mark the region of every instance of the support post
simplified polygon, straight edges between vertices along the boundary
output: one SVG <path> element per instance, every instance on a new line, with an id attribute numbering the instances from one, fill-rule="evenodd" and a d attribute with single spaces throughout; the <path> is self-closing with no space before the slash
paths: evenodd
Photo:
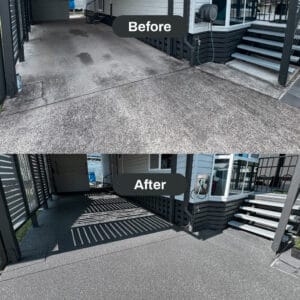
<path id="1" fill-rule="evenodd" d="M 17 94 L 17 84 L 15 64 L 13 45 L 13 41 L 11 25 L 10 8 L 8 0 L 0 0 L 0 15 L 2 31 L 2 37 L 3 57 L 4 69 L 6 85 L 6 88 L 8 96 L 13 97 Z"/>
<path id="2" fill-rule="evenodd" d="M 186 168 L 186 173 L 185 175 L 187 183 L 187 187 L 186 191 L 184 195 L 184 211 L 187 215 L 189 220 L 189 230 L 192 230 L 193 222 L 193 216 L 191 212 L 189 210 L 190 193 L 191 187 L 192 174 L 193 164 L 193 154 L 189 154 L 187 155 Z"/>
<path id="3" fill-rule="evenodd" d="M 174 223 L 174 219 L 175 205 L 175 197 L 174 195 L 170 197 L 170 208 L 169 221 L 172 223 Z M 171 174 L 175 175 L 177 172 L 177 155 L 175 154 L 176 155 L 172 155 L 171 168 Z"/>
<path id="4" fill-rule="evenodd" d="M 281 61 L 278 81 L 280 85 L 285 86 L 287 82 L 288 78 L 288 73 L 290 62 L 290 57 L 292 54 L 292 48 L 294 39 L 295 31 L 297 27 L 297 20 L 298 4 L 298 0 L 290 0 L 289 5 L 288 13 L 287 24 L 285 32 L 284 44 L 282 53 L 282 57 Z"/>
<path id="5" fill-rule="evenodd" d="M 285 203 L 284 207 L 282 211 L 281 216 L 274 240 L 272 244 L 272 250 L 276 253 L 280 251 L 282 241 L 286 228 L 288 224 L 289 218 L 291 214 L 293 207 L 299 194 L 300 182 L 300 159 L 298 159 L 298 160 L 293 177 L 291 183 Z"/>
<path id="6" fill-rule="evenodd" d="M 168 16 L 173 16 L 174 14 L 174 0 L 168 0 Z M 174 38 L 168 38 L 168 47 L 167 51 L 169 55 L 172 55 L 173 53 Z"/>
<path id="7" fill-rule="evenodd" d="M 10 216 L 6 200 L 1 179 L 0 180 L 0 231 L 6 254 L 8 262 L 15 263 L 21 258 L 21 254 L 18 242 L 16 238 L 15 231 L 14 231 Z"/>

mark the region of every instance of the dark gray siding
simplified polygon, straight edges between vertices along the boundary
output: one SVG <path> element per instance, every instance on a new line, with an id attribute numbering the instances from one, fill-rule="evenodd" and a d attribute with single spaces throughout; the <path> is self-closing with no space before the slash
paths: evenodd
<path id="1" fill-rule="evenodd" d="M 32 0 L 32 12 L 33 22 L 57 21 L 58 20 L 67 20 L 69 17 L 69 1 L 67 0 Z"/>
<path id="2" fill-rule="evenodd" d="M 226 229 L 228 221 L 232 219 L 234 214 L 237 212 L 243 200 L 236 200 L 227 202 L 207 201 L 193 204 L 189 203 L 189 210 L 193 216 L 193 231 L 199 231 L 204 229 L 221 230 Z M 171 199 L 163 197 L 131 197 L 130 200 L 135 202 L 141 206 L 144 207 L 179 226 L 187 225 L 188 221 L 187 216 L 184 210 L 183 202 L 181 201 L 175 200 L 174 206 L 171 206 Z M 171 207 L 175 207 L 173 213 L 174 219 L 170 221 L 170 211 Z"/>

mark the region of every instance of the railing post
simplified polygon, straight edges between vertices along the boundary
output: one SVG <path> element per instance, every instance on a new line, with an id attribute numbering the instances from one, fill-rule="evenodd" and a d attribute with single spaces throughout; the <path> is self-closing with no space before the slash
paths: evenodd
<path id="1" fill-rule="evenodd" d="M 289 219 L 291 213 L 294 205 L 299 194 L 300 180 L 300 159 L 299 159 L 296 166 L 295 171 L 288 193 L 283 210 L 282 211 L 279 223 L 272 246 L 272 250 L 277 253 L 280 249 L 282 241 Z"/>
<path id="2" fill-rule="evenodd" d="M 288 73 L 290 61 L 290 57 L 292 54 L 292 48 L 294 39 L 295 31 L 297 27 L 297 22 L 296 24 L 297 18 L 298 4 L 298 0 L 290 0 L 288 12 L 287 24 L 285 32 L 284 44 L 283 49 L 281 64 L 280 65 L 280 69 L 278 81 L 280 85 L 285 86 L 287 82 L 288 77 Z"/>

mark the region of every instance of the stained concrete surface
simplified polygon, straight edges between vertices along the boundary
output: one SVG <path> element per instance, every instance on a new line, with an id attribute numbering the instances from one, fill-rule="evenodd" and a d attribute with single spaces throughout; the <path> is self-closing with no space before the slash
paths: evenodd
<path id="1" fill-rule="evenodd" d="M 150 232 L 142 231 L 140 235 L 81 248 L 70 251 L 59 251 L 59 246 L 49 248 L 48 254 L 41 258 L 36 250 L 32 256 L 27 254 L 27 259 L 17 264 L 8 266 L 0 276 L 0 291 L 1 299 L 88 299 L 224 299 L 297 299 L 300 291 L 300 280 L 273 267 L 274 255 L 270 248 L 271 242 L 260 237 L 233 229 L 227 229 L 221 233 L 207 230 L 191 235 L 171 227 L 165 229 Z M 62 204 L 43 212 L 39 216 L 40 227 L 30 230 L 22 247 L 33 250 L 46 244 L 46 240 L 57 240 L 54 233 L 58 228 L 65 229 L 75 228 L 81 224 L 79 216 L 84 217 L 85 221 L 91 220 L 85 216 L 96 211 L 103 216 L 103 212 L 99 208 L 105 206 L 105 201 L 115 201 L 118 206 L 118 199 L 102 199 L 99 205 L 86 205 L 81 197 L 69 198 L 64 199 Z M 146 219 L 152 214 L 135 206 L 128 219 L 138 217 L 133 215 L 138 212 Z M 113 216 L 121 215 L 123 210 L 114 208 Z M 108 214 L 110 203 L 106 203 L 106 214 Z M 99 201 L 99 197 L 92 201 Z M 111 217 L 107 215 L 107 222 Z M 124 220 L 124 216 L 118 219 Z"/>
<path id="2" fill-rule="evenodd" d="M 30 43 L 26 44 L 26 62 L 18 66 L 18 71 L 23 75 L 24 85 L 24 98 L 8 99 L 0 116 L 0 152 L 42 152 L 71 153 L 93 152 L 114 153 L 163 152 L 167 153 L 186 152 L 234 152 L 238 151 L 253 152 L 295 152 L 300 150 L 299 110 L 253 89 L 254 82 L 248 87 L 195 68 L 188 67 L 186 62 L 177 60 L 135 39 L 120 39 L 113 35 L 111 28 L 103 24 L 89 25 L 80 20 L 75 22 L 43 24 L 33 28 L 33 35 Z M 77 56 L 85 52 L 92 58 L 93 64 L 87 65 L 82 61 L 90 61 L 85 54 L 83 60 Z M 32 90 L 32 98 L 30 101 L 30 90 Z"/>

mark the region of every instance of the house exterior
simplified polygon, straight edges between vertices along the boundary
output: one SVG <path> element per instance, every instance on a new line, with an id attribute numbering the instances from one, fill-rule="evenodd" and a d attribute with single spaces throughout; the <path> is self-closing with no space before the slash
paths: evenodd
<path id="1" fill-rule="evenodd" d="M 109 170 L 113 182 L 115 176 L 121 174 L 144 173 L 148 174 L 156 173 L 174 174 L 178 173 L 185 176 L 187 183 L 187 188 L 184 194 L 175 196 L 143 196 L 129 197 L 123 194 L 122 197 L 138 206 L 143 207 L 173 224 L 192 233 L 205 229 L 214 230 L 219 232 L 229 226 L 250 232 L 271 239 L 275 240 L 278 229 L 285 228 L 276 243 L 290 239 L 292 234 L 299 233 L 300 227 L 300 199 L 297 200 L 298 192 L 295 188 L 300 183 L 300 163 L 298 155 L 284 155 L 259 157 L 252 154 L 218 154 L 214 155 L 204 154 L 186 155 L 153 154 L 149 155 L 101 155 L 103 163 L 102 170 Z M 106 188 L 97 190 L 90 189 L 88 177 L 87 155 L 38 155 L 34 154 L 26 155 L 7 155 L 1 154 L 0 162 L 0 267 L 4 266 L 8 262 L 16 262 L 21 256 L 16 239 L 16 233 L 30 218 L 34 226 L 39 225 L 36 213 L 40 208 L 47 209 L 53 195 L 58 196 L 64 194 L 71 196 L 76 194 L 90 196 L 95 194 L 108 195 L 109 205 L 118 206 L 112 202 L 120 197 L 112 197 L 115 192 Z M 287 180 L 287 170 L 290 177 L 290 185 L 287 197 L 282 194 L 257 193 L 257 183 L 261 184 L 261 179 L 256 175 L 262 173 L 266 168 L 270 176 L 264 179 L 271 181 L 274 188 L 280 188 L 280 182 Z M 118 208 L 122 214 L 123 207 Z M 283 227 L 279 227 L 279 223 L 283 223 Z M 265 158 L 269 163 L 265 164 Z M 272 174 L 274 167 L 276 171 Z"/>
<path id="2" fill-rule="evenodd" d="M 183 17 L 186 25 L 186 36 L 179 38 L 154 38 L 144 37 L 143 41 L 176 58 L 189 60 L 192 66 L 208 62 L 225 63 L 232 59 L 268 69 L 279 74 L 279 83 L 285 86 L 289 74 L 293 74 L 297 70 L 289 64 L 299 65 L 300 57 L 299 32 L 296 28 L 300 18 L 300 5 L 298 0 L 245 0 L 229 0 L 225 1 L 215 0 L 157 0 L 153 1 L 143 0 L 95 0 L 86 2 L 85 6 L 87 14 L 91 13 L 94 17 L 103 22 L 111 25 L 116 17 L 123 15 L 175 15 Z M 15 64 L 25 60 L 24 51 L 24 42 L 29 41 L 29 35 L 31 24 L 43 22 L 65 21 L 69 19 L 69 0 L 55 0 L 51 1 L 41 0 L 19 0 L 15 2 L 11 0 L 1 1 L 0 12 L 2 30 L 0 60 L 0 86 L 3 86 L 0 96 L 0 104 L 6 96 L 14 97 L 18 92 L 18 85 Z M 217 19 L 212 22 L 201 20 L 197 14 L 204 5 L 215 5 L 218 9 Z"/>

